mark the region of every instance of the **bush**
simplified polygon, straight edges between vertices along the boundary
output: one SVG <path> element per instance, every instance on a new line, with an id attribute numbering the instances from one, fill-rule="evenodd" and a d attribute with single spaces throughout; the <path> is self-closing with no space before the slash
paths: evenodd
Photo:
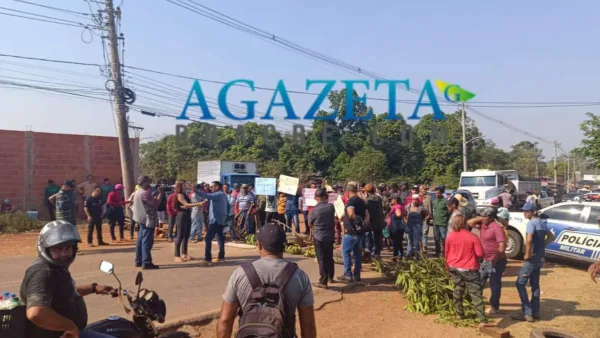
<path id="1" fill-rule="evenodd" d="M 44 222 L 37 220 L 31 219 L 24 213 L 20 211 L 16 211 L 10 213 L 0 214 L 0 234 L 9 234 L 41 229 L 44 225 Z"/>

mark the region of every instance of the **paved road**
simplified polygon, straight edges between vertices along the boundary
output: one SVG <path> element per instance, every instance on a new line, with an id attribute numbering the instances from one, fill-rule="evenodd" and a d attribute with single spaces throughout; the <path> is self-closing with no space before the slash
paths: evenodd
<path id="1" fill-rule="evenodd" d="M 162 240 L 157 240 L 152 251 L 155 264 L 162 265 L 160 270 L 144 271 L 144 286 L 154 290 L 164 299 L 167 305 L 167 322 L 214 309 L 220 306 L 225 286 L 233 270 L 243 262 L 258 258 L 257 249 L 244 249 L 227 246 L 226 251 L 227 262 L 209 267 L 199 267 L 197 261 L 190 261 L 183 264 L 173 263 L 173 244 Z M 117 286 L 114 277 L 103 274 L 98 268 L 101 261 L 106 260 L 114 264 L 116 273 L 126 289 L 135 290 L 135 277 L 139 269 L 134 267 L 134 245 L 126 244 L 85 250 L 79 255 L 70 270 L 76 283 L 86 284 L 94 282 Z M 18 292 L 25 271 L 35 258 L 31 255 L 25 256 L 0 257 L 0 265 L 2 269 L 0 276 L 0 292 Z M 112 315 L 127 317 L 118 300 L 104 296 L 90 295 L 85 298 L 87 304 L 90 323 Z M 290 256 L 289 259 L 296 262 L 315 281 L 318 276 L 318 265 L 302 256 Z M 204 253 L 204 244 L 190 242 L 189 253 L 192 257 L 201 258 Z M 218 249 L 213 244 L 213 255 Z"/>

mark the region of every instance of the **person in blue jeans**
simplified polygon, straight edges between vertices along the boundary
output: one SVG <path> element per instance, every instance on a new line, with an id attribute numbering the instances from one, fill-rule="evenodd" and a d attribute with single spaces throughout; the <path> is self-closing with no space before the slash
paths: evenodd
<path id="1" fill-rule="evenodd" d="M 523 266 L 519 272 L 516 287 L 518 291 L 521 302 L 522 312 L 511 316 L 513 319 L 522 321 L 533 322 L 540 319 L 540 281 L 541 267 L 543 266 L 545 253 L 545 247 L 556 238 L 547 228 L 546 221 L 539 218 L 536 213 L 536 207 L 534 203 L 526 203 L 523 208 L 524 216 L 528 220 L 526 231 L 526 241 Z M 529 297 L 526 287 L 529 282 L 532 290 L 531 300 Z"/>
<path id="2" fill-rule="evenodd" d="M 342 242 L 342 251 L 344 266 L 344 275 L 337 278 L 339 280 L 343 282 L 357 282 L 361 281 L 362 243 L 365 235 L 361 230 L 364 226 L 363 220 L 356 214 L 353 205 L 346 208 L 346 214 L 343 221 L 344 229 L 344 234 Z M 354 271 L 352 271 L 352 254 L 354 257 Z"/>
<path id="3" fill-rule="evenodd" d="M 229 208 L 229 199 L 222 189 L 222 184 L 218 181 L 214 181 L 211 185 L 212 193 L 207 193 L 203 191 L 198 192 L 200 196 L 210 201 L 209 214 L 209 223 L 205 240 L 205 259 L 200 265 L 209 265 L 212 260 L 212 240 L 216 235 L 219 248 L 219 252 L 217 262 L 225 262 L 225 252 L 224 245 L 225 237 L 223 231 Z"/>
<path id="4" fill-rule="evenodd" d="M 299 194 L 294 195 L 286 194 L 285 219 L 286 217 L 286 232 L 291 232 L 290 228 L 294 222 L 294 228 L 296 233 L 300 233 L 299 218 Z"/>
<path id="5" fill-rule="evenodd" d="M 191 217 L 192 222 L 189 240 L 194 243 L 202 241 L 202 234 L 205 223 L 204 220 L 204 211 L 205 205 L 200 206 L 192 208 Z M 198 191 L 204 191 L 204 187 L 203 184 L 198 184 L 195 186 L 195 190 L 191 197 L 191 202 L 196 203 L 203 202 L 204 198 L 199 195 Z"/>
<path id="6" fill-rule="evenodd" d="M 245 228 L 248 234 L 255 234 L 255 229 L 253 209 L 256 202 L 254 195 L 248 192 L 248 184 L 243 184 L 240 192 L 237 197 L 236 204 L 239 211 L 239 223 L 240 228 Z"/>
<path id="7" fill-rule="evenodd" d="M 152 197 L 152 193 L 150 187 L 152 181 L 148 176 L 144 176 L 139 179 L 139 187 L 135 192 L 133 196 L 133 220 L 139 224 L 138 237 L 136 244 L 136 250 L 135 263 L 136 267 L 141 267 L 145 270 L 154 269 L 160 268 L 152 262 L 151 252 L 154 242 L 154 230 L 158 222 L 157 209 L 163 196 L 163 191 L 160 191 L 156 197 Z"/>
<path id="8" fill-rule="evenodd" d="M 420 246 L 421 240 L 422 235 L 421 234 L 423 221 L 426 217 L 426 211 L 420 206 L 419 197 L 418 193 L 412 196 L 412 201 L 411 205 L 407 206 L 405 219 L 407 239 L 407 246 L 406 257 L 409 258 L 414 254 L 418 254 Z"/>

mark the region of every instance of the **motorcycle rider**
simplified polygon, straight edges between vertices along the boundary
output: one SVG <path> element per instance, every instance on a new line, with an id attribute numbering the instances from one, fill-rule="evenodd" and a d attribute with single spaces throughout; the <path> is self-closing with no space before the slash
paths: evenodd
<path id="1" fill-rule="evenodd" d="M 21 285 L 20 295 L 27 308 L 26 313 L 27 321 L 25 337 L 32 338 L 59 338 L 108 338 L 112 336 L 84 330 L 88 319 L 86 306 L 82 296 L 93 294 L 118 296 L 112 287 L 95 283 L 84 285 L 76 285 L 69 272 L 69 267 L 75 259 L 78 245 L 81 241 L 80 237 L 75 226 L 65 220 L 60 220 L 47 223 L 41 231 L 37 241 L 37 248 L 39 257 L 27 270 Z"/>

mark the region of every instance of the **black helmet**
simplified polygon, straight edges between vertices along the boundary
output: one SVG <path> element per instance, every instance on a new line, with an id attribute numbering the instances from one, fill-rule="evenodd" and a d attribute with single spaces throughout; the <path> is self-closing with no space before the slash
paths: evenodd
<path id="1" fill-rule="evenodd" d="M 76 248 L 81 241 L 79 234 L 75 226 L 68 222 L 63 220 L 58 220 L 46 224 L 40 233 L 37 243 L 37 249 L 40 258 L 47 263 L 58 266 L 67 267 L 74 261 L 77 249 L 74 250 L 72 258 L 67 262 L 55 261 L 49 253 L 48 249 L 58 245 L 70 244 Z"/>

